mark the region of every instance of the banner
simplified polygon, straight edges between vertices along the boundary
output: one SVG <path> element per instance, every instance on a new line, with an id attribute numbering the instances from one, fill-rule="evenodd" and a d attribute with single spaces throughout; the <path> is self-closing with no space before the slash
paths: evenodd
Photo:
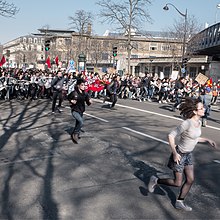
<path id="1" fill-rule="evenodd" d="M 200 72 L 196 78 L 195 77 L 195 82 L 196 80 L 199 84 L 203 85 L 207 82 L 208 78 L 208 77 L 201 73 Z"/>
<path id="2" fill-rule="evenodd" d="M 177 71 L 173 70 L 170 78 L 173 80 L 177 80 L 179 72 L 180 71 Z"/>
<path id="3" fill-rule="evenodd" d="M 88 91 L 99 92 L 104 89 L 106 84 L 105 82 L 98 79 L 94 80 L 90 79 L 87 79 L 85 85 L 86 85 L 86 89 L 84 90 Z"/>
<path id="4" fill-rule="evenodd" d="M 48 57 L 46 61 L 46 65 L 47 63 L 48 68 L 51 68 L 51 64 L 49 56 Z"/>

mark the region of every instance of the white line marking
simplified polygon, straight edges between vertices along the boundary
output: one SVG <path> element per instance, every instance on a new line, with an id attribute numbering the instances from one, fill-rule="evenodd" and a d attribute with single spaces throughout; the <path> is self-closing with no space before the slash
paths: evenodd
<path id="1" fill-rule="evenodd" d="M 163 117 L 164 117 L 180 121 L 183 121 L 183 119 L 175 117 L 162 114 L 154 112 L 153 112 L 146 110 L 140 109 L 133 107 L 123 105 L 119 104 L 117 104 L 115 105 L 123 108 L 126 108 L 134 110 L 143 112 L 156 115 Z M 209 128 L 220 131 L 220 128 L 215 127 L 207 125 L 206 128 Z M 100 102 L 102 101 L 96 100 L 94 101 Z"/>
<path id="2" fill-rule="evenodd" d="M 124 129 L 132 132 L 138 134 L 149 138 L 155 140 L 166 144 L 169 145 L 169 143 L 168 142 L 158 138 L 154 137 L 150 135 L 148 135 L 144 133 L 125 127 L 121 127 Z"/>
<path id="3" fill-rule="evenodd" d="M 218 163 L 220 164 L 220 160 L 213 160 L 213 162 Z"/>
<path id="4" fill-rule="evenodd" d="M 90 117 L 95 118 L 101 121 L 108 123 L 109 121 L 106 120 L 95 116 L 87 113 L 83 113 L 86 115 Z"/>
<path id="5" fill-rule="evenodd" d="M 171 116 L 166 115 L 154 112 L 149 111 L 147 110 L 139 109 L 134 107 L 126 106 L 120 104 L 116 104 L 116 105 L 121 107 L 130 109 L 135 110 L 136 110 L 147 113 L 157 115 L 163 117 L 174 119 L 181 121 L 184 119 L 182 119 Z"/>

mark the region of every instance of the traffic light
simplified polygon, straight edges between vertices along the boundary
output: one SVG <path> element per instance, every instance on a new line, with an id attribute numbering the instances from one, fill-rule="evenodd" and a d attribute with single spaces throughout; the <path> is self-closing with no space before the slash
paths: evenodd
<path id="1" fill-rule="evenodd" d="M 187 67 L 187 65 L 189 58 L 188 57 L 184 57 L 182 60 L 182 67 L 185 68 Z"/>
<path id="2" fill-rule="evenodd" d="M 117 47 L 113 47 L 113 57 L 116 57 L 117 55 Z"/>
<path id="3" fill-rule="evenodd" d="M 49 51 L 50 49 L 50 40 L 48 39 L 46 40 L 45 41 L 45 51 Z"/>

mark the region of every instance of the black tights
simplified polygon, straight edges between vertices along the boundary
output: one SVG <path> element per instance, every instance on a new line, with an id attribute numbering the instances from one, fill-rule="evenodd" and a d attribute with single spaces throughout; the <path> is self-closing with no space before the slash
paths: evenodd
<path id="1" fill-rule="evenodd" d="M 180 193 L 178 199 L 184 200 L 183 199 L 185 198 L 189 191 L 194 181 L 194 169 L 193 165 L 188 165 L 190 166 L 186 166 L 185 165 L 183 173 L 177 172 L 174 172 L 174 179 L 158 179 L 157 183 L 169 186 L 180 187 L 181 185 Z M 185 181 L 182 185 L 183 175 L 184 172 L 185 177 Z"/>

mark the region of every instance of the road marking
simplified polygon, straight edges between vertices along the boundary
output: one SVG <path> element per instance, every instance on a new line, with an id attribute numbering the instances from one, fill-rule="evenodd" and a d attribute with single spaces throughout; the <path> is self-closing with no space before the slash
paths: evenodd
<path id="1" fill-rule="evenodd" d="M 148 135 L 144 133 L 131 129 L 127 127 L 121 127 L 124 129 L 132 132 L 138 134 L 149 138 L 163 143 L 169 145 L 169 143 L 168 142 L 158 138 L 154 137 L 150 135 Z"/>
<path id="2" fill-rule="evenodd" d="M 95 118 L 101 121 L 108 123 L 109 121 L 106 120 L 99 117 L 97 117 L 93 115 L 87 113 L 83 113 L 86 115 L 90 117 Z"/>
<path id="3" fill-rule="evenodd" d="M 140 109 L 133 107 L 123 105 L 119 104 L 117 104 L 115 105 L 123 108 L 126 108 L 138 111 L 147 113 L 157 115 L 163 117 L 172 119 L 180 121 L 183 121 L 183 119 L 172 116 L 165 115 L 160 113 L 153 112 L 146 110 Z M 206 128 L 209 128 L 220 131 L 220 128 L 215 127 L 213 126 L 207 125 Z M 100 100 L 96 100 L 94 101 L 101 102 L 101 100 L 99 101 Z"/>
<path id="4" fill-rule="evenodd" d="M 213 162 L 218 163 L 220 164 L 220 160 L 213 160 Z"/>

